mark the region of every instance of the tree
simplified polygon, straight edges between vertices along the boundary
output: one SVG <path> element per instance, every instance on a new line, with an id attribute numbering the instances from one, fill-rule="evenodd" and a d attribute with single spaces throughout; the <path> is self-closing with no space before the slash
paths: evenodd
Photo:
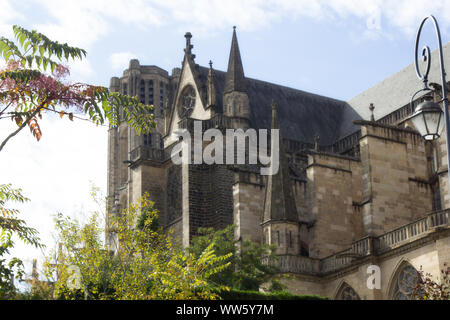
<path id="1" fill-rule="evenodd" d="M 447 263 L 444 263 L 444 269 L 441 270 L 441 277 L 440 281 L 434 281 L 432 276 L 429 272 L 425 274 L 421 267 L 418 272 L 417 285 L 414 290 L 413 294 L 413 298 L 419 300 L 450 300 L 450 267 L 447 266 Z"/>
<path id="2" fill-rule="evenodd" d="M 2 184 L 0 187 L 0 299 L 7 299 L 12 298 L 15 294 L 15 288 L 11 278 L 15 277 L 21 280 L 24 274 L 22 261 L 18 258 L 14 257 L 8 263 L 2 257 L 7 254 L 14 244 L 12 238 L 14 234 L 26 243 L 38 247 L 43 247 L 37 235 L 37 231 L 33 228 L 27 227 L 25 221 L 18 218 L 19 212 L 17 209 L 8 208 L 7 205 L 10 201 L 22 203 L 30 200 L 23 196 L 20 189 L 13 189 L 10 184 Z"/>
<path id="3" fill-rule="evenodd" d="M 153 207 L 153 203 L 145 196 L 111 220 L 110 230 L 117 234 L 118 243 L 117 250 L 112 251 L 107 249 L 103 240 L 104 231 L 97 214 L 92 215 L 88 223 L 82 224 L 75 220 L 58 215 L 55 221 L 59 237 L 60 249 L 53 252 L 45 263 L 47 277 L 55 281 L 55 295 L 61 298 L 70 299 L 214 299 L 219 298 L 207 281 L 208 278 L 228 267 L 231 254 L 218 256 L 214 252 L 213 243 L 209 244 L 198 257 L 187 253 L 177 244 L 173 242 L 171 235 L 166 233 L 153 222 L 157 219 L 157 212 Z M 136 223 L 144 211 L 146 220 L 137 227 Z"/>
<path id="4" fill-rule="evenodd" d="M 233 225 L 217 231 L 212 228 L 199 228 L 198 232 L 199 236 L 193 238 L 189 250 L 197 256 L 212 242 L 214 245 L 214 252 L 218 255 L 232 254 L 232 258 L 230 266 L 220 273 L 216 274 L 209 279 L 210 283 L 217 286 L 224 285 L 235 289 L 244 290 L 258 290 L 262 284 L 269 282 L 273 291 L 282 289 L 281 285 L 274 276 L 278 273 L 278 269 L 272 264 L 265 264 L 262 262 L 263 258 L 268 258 L 276 261 L 275 251 L 275 247 L 264 244 L 259 244 L 246 239 L 239 245 L 239 241 L 234 239 L 234 230 L 235 226 Z"/>
<path id="5" fill-rule="evenodd" d="M 57 113 L 61 118 L 66 116 L 71 120 L 75 118 L 87 119 L 74 115 L 74 111 L 87 115 L 88 119 L 99 125 L 108 120 L 111 126 L 115 126 L 121 121 L 126 121 L 140 134 L 149 132 L 155 125 L 152 111 L 154 107 L 140 103 L 137 97 L 133 97 L 110 91 L 104 87 L 81 83 L 67 83 L 65 79 L 69 73 L 69 68 L 61 63 L 70 59 L 81 59 L 87 55 L 85 50 L 53 41 L 37 31 L 29 31 L 18 26 L 13 26 L 15 42 L 2 37 L 0 41 L 0 55 L 5 59 L 6 67 L 0 71 L 0 119 L 12 119 L 18 127 L 0 143 L 0 152 L 7 142 L 27 126 L 36 139 L 40 140 L 42 133 L 39 122 L 43 114 L 50 112 Z"/>

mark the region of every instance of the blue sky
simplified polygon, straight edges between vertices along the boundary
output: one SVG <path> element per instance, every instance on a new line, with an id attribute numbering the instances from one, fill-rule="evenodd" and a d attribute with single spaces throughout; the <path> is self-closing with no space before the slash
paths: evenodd
<path id="1" fill-rule="evenodd" d="M 138 58 L 142 64 L 157 65 L 171 72 L 172 68 L 181 66 L 184 44 L 184 33 L 190 30 L 197 63 L 206 66 L 211 59 L 215 69 L 226 70 L 233 26 L 237 26 L 238 38 L 246 76 L 280 84 L 344 100 L 348 100 L 413 62 L 415 34 L 422 18 L 429 14 L 435 14 L 440 24 L 443 42 L 450 41 L 450 1 L 390 0 L 258 0 L 244 1 L 170 0 L 160 1 L 118 0 L 62 1 L 54 0 L 24 1 L 0 0 L 0 34 L 12 38 L 11 26 L 15 24 L 44 33 L 50 38 L 86 49 L 89 56 L 83 61 L 70 64 L 72 80 L 108 86 L 110 77 L 120 76 L 131 58 Z M 26 130 L 10 141 L 0 155 L 0 183 L 11 183 L 16 187 L 20 187 L 31 202 L 20 207 L 24 219 L 39 230 L 43 239 L 49 246 L 53 245 L 51 215 L 60 212 L 81 218 L 96 207 L 89 199 L 89 180 L 106 191 L 106 164 L 107 136 L 105 127 L 98 127 L 82 121 L 71 122 L 50 117 L 42 121 L 43 136 L 40 142 L 35 142 Z M 41 253 L 18 243 L 13 253 L 24 258 L 28 271 L 33 257 L 40 257 Z M 423 38 L 432 49 L 437 47 L 431 25 L 427 25 Z M 0 125 L 0 140 L 15 127 L 7 121 Z"/>

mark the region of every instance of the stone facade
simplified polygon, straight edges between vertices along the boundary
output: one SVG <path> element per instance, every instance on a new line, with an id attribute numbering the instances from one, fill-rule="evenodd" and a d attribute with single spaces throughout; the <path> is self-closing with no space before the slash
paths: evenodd
<path id="1" fill-rule="evenodd" d="M 362 94 L 349 103 L 245 77 L 236 34 L 234 29 L 227 73 L 197 65 L 192 51 L 191 34 L 187 32 L 185 53 L 181 68 L 174 68 L 171 74 L 157 66 L 141 66 L 137 60 L 131 60 L 122 77 L 111 78 L 111 90 L 139 96 L 142 102 L 153 104 L 157 127 L 150 135 L 139 136 L 124 123 L 109 130 L 108 182 L 108 203 L 111 214 L 116 214 L 145 193 L 149 194 L 160 214 L 160 221 L 186 247 L 201 227 L 223 228 L 232 223 L 236 224 L 235 239 L 276 244 L 280 271 L 290 277 L 282 278 L 291 292 L 302 294 L 316 294 L 337 299 L 387 299 L 408 298 L 407 285 L 399 280 L 401 275 L 421 268 L 437 277 L 445 262 L 450 263 L 450 233 L 448 225 L 450 202 L 447 171 L 447 156 L 444 137 L 432 142 L 425 142 L 407 119 L 410 112 L 409 106 L 399 105 L 376 120 L 368 117 Z M 172 133 L 181 127 L 192 133 L 195 119 L 201 121 L 201 132 L 213 128 L 225 133 L 225 129 L 280 129 L 280 170 L 274 176 L 262 176 L 257 166 L 195 163 L 176 165 L 171 161 L 171 150 L 178 141 Z M 379 266 L 381 287 L 370 289 L 367 283 L 371 266 Z M 384 91 L 379 93 L 388 99 L 391 93 Z M 210 144 L 202 143 L 201 151 Z M 369 95 L 374 96 L 373 87 Z"/>

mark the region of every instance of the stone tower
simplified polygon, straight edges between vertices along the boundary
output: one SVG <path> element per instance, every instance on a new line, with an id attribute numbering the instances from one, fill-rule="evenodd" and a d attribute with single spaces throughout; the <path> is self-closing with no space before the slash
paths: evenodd
<path id="1" fill-rule="evenodd" d="M 125 122 L 121 122 L 117 126 L 109 128 L 108 139 L 108 206 L 111 212 L 119 212 L 131 204 L 141 191 L 143 175 L 149 168 L 148 163 L 135 162 L 145 152 L 153 154 L 163 149 L 163 142 L 162 137 L 166 129 L 165 113 L 171 98 L 171 93 L 177 85 L 178 78 L 176 74 L 170 76 L 167 71 L 153 65 L 147 66 L 140 65 L 138 59 L 131 59 L 128 69 L 124 70 L 122 77 L 112 77 L 110 83 L 110 91 L 118 92 L 132 96 L 137 96 L 142 103 L 153 105 L 156 127 L 150 134 L 140 135 Z M 164 202 L 159 201 L 159 206 Z"/>

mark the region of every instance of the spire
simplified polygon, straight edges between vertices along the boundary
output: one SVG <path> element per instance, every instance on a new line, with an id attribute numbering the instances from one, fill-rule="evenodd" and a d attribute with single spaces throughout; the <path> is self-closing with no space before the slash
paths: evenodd
<path id="1" fill-rule="evenodd" d="M 278 221 L 283 221 L 298 222 L 298 216 L 295 201 L 293 196 L 292 185 L 290 179 L 288 162 L 286 158 L 281 135 L 280 133 L 279 140 L 279 150 L 275 150 L 271 150 L 271 162 L 277 151 L 279 154 L 279 162 L 280 166 L 277 174 L 267 176 L 267 181 L 265 195 L 263 219 L 263 223 L 273 220 Z M 272 101 L 272 129 L 279 129 L 280 127 L 275 103 Z"/>
<path id="2" fill-rule="evenodd" d="M 246 83 L 244 75 L 243 67 L 239 49 L 236 33 L 236 28 L 234 25 L 233 32 L 232 41 L 227 72 L 226 77 L 225 84 L 224 93 L 233 92 L 231 91 L 247 92 L 246 87 Z"/>
<path id="3" fill-rule="evenodd" d="M 212 67 L 212 61 L 210 61 L 209 64 L 210 66 L 208 74 L 208 106 L 215 105 L 216 103 L 216 92 L 215 75 L 214 71 Z"/>

